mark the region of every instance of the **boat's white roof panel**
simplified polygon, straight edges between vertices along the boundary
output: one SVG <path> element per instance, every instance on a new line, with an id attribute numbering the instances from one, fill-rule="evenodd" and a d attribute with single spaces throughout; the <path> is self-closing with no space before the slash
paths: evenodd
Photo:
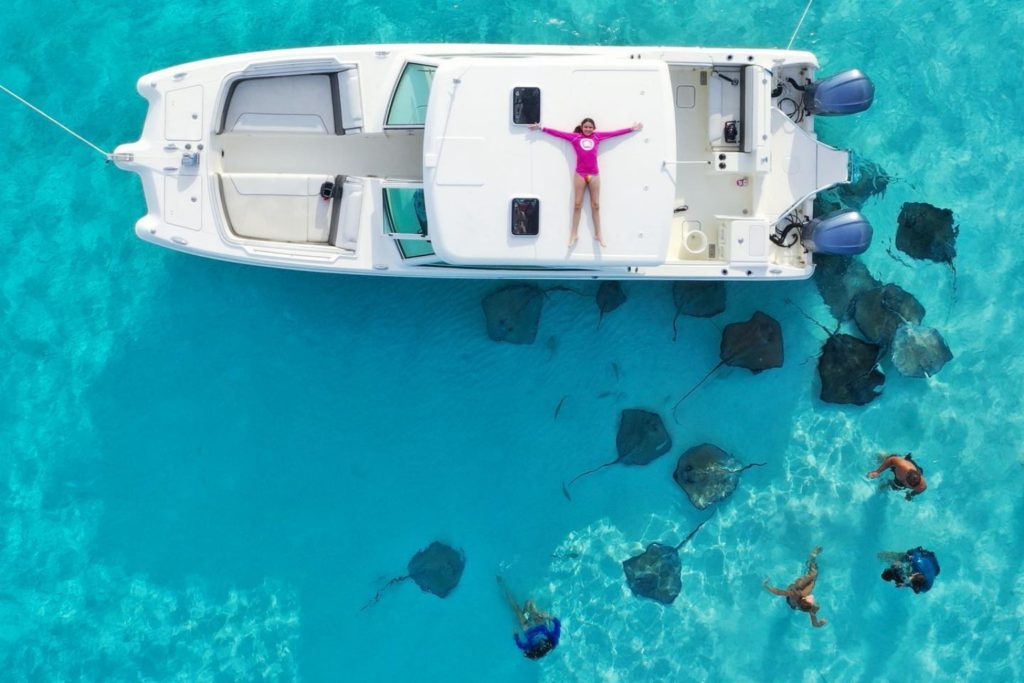
<path id="1" fill-rule="evenodd" d="M 673 101 L 667 65 L 652 60 L 564 58 L 452 59 L 437 68 L 430 96 L 424 140 L 424 182 L 431 240 L 438 255 L 448 263 L 466 265 L 577 266 L 651 265 L 665 262 L 672 219 L 675 167 L 663 163 L 675 148 Z M 571 250 L 567 248 L 573 204 L 574 153 L 568 142 L 511 123 L 512 88 L 526 86 L 540 87 L 543 125 L 569 131 L 585 117 L 595 118 L 599 130 L 621 129 L 641 120 L 644 130 L 602 142 L 599 152 L 601 225 L 607 249 L 594 248 L 588 200 L 581 223 L 579 244 Z M 511 199 L 529 196 L 540 200 L 540 234 L 535 237 L 513 236 L 510 231 Z"/>

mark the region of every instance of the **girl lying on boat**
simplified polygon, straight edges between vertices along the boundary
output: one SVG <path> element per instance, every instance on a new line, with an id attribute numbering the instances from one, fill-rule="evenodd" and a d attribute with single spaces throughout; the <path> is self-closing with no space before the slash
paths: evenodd
<path id="1" fill-rule="evenodd" d="M 598 145 L 603 140 L 643 129 L 643 123 L 635 123 L 630 127 L 607 132 L 597 131 L 593 118 L 585 118 L 571 133 L 541 126 L 538 122 L 527 126 L 532 130 L 539 129 L 543 132 L 570 142 L 576 154 L 577 162 L 573 179 L 575 194 L 575 202 L 569 246 L 573 246 L 577 240 L 578 228 L 585 193 L 589 187 L 594 228 L 594 238 L 603 247 L 607 246 L 602 237 L 600 224 L 599 209 L 600 181 L 597 160 Z"/>

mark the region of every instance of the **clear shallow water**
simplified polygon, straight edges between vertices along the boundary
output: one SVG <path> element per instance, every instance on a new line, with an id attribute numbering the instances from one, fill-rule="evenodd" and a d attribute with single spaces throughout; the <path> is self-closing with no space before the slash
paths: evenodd
<path id="1" fill-rule="evenodd" d="M 486 338 L 479 301 L 495 284 L 401 281 L 280 272 L 205 261 L 146 246 L 130 230 L 145 208 L 139 182 L 8 100 L 1 102 L 0 339 L 0 668 L 11 681 L 258 681 L 1019 680 L 1022 657 L 1022 385 L 1022 207 L 1019 66 L 1024 10 L 1009 3 L 859 3 L 817 1 L 795 45 L 815 50 L 827 72 L 859 66 L 877 80 L 876 106 L 865 115 L 821 123 L 825 139 L 852 148 L 903 179 L 865 208 L 878 238 L 865 261 L 877 277 L 913 291 L 929 310 L 924 322 L 941 329 L 957 358 L 931 381 L 903 380 L 888 365 L 885 396 L 863 409 L 820 404 L 813 360 L 824 334 L 784 302 L 788 296 L 822 322 L 829 316 L 812 283 L 730 286 L 726 323 L 763 309 L 784 324 L 786 367 L 757 376 L 726 370 L 687 400 L 675 425 L 668 409 L 717 359 L 718 331 L 704 320 L 680 319 L 679 342 L 671 342 L 672 301 L 668 284 L 627 284 L 629 302 L 596 328 L 597 310 L 589 300 L 558 294 L 546 305 L 538 343 L 530 348 L 494 344 Z M 420 40 L 629 44 L 786 45 L 803 4 L 735 3 L 435 4 L 310 3 L 19 4 L 0 22 L 0 81 L 107 149 L 136 137 L 145 112 L 133 82 L 146 71 L 199 58 L 255 49 L 322 44 Z M 682 552 L 685 590 L 669 608 L 630 597 L 618 563 L 652 541 L 676 542 L 705 516 L 691 508 L 669 477 L 679 452 L 706 439 L 763 468 L 748 471 L 717 517 Z M 961 225 L 956 305 L 948 267 L 918 263 L 905 268 L 884 253 L 904 201 L 925 201 L 953 209 Z M 611 458 L 618 412 L 625 407 L 655 408 L 667 417 L 673 453 L 645 468 L 609 468 L 576 484 L 572 505 L 559 492 L 559 481 Z M 356 614 L 384 578 L 402 573 L 411 554 L 437 538 L 466 549 L 468 564 L 460 587 L 443 602 L 403 584 L 368 612 Z M 559 649 L 540 664 L 521 659 L 511 643 L 511 620 L 492 581 L 495 572 L 563 617 L 567 632 Z M 937 551 L 944 571 L 928 596 L 905 595 L 879 582 L 875 551 L 921 545 Z M 914 451 L 928 470 L 930 491 L 913 504 L 879 494 L 862 478 L 877 450 Z M 817 543 L 825 546 L 817 595 L 830 624 L 818 631 L 759 587 L 764 576 L 787 583 Z"/>

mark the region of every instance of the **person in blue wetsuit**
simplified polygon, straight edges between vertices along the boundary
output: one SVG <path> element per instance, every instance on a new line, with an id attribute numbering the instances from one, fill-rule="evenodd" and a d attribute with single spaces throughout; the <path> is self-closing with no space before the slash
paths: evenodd
<path id="1" fill-rule="evenodd" d="M 497 581 L 510 605 L 516 617 L 520 629 L 513 631 L 515 643 L 528 659 L 537 660 L 542 658 L 557 646 L 561 633 L 561 623 L 557 618 L 540 611 L 531 599 L 527 599 L 521 608 L 500 577 L 497 577 Z"/>
<path id="2" fill-rule="evenodd" d="M 890 556 L 885 559 L 893 559 L 892 564 L 882 573 L 881 578 L 888 582 L 894 582 L 896 588 L 910 587 L 915 594 L 928 592 L 931 588 L 940 571 L 940 566 L 934 553 L 919 547 L 902 554 L 882 554 Z"/>

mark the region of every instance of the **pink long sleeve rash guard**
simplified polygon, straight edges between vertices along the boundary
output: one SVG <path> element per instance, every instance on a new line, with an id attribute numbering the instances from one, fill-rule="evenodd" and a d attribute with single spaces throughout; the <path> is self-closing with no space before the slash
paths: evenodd
<path id="1" fill-rule="evenodd" d="M 607 132 L 600 132 L 596 131 L 589 136 L 585 136 L 580 133 L 571 133 L 545 127 L 540 128 L 545 133 L 569 141 L 576 153 L 577 158 L 576 173 L 582 175 L 598 175 L 597 152 L 598 145 L 601 140 L 626 134 L 632 132 L 631 127 Z"/>

